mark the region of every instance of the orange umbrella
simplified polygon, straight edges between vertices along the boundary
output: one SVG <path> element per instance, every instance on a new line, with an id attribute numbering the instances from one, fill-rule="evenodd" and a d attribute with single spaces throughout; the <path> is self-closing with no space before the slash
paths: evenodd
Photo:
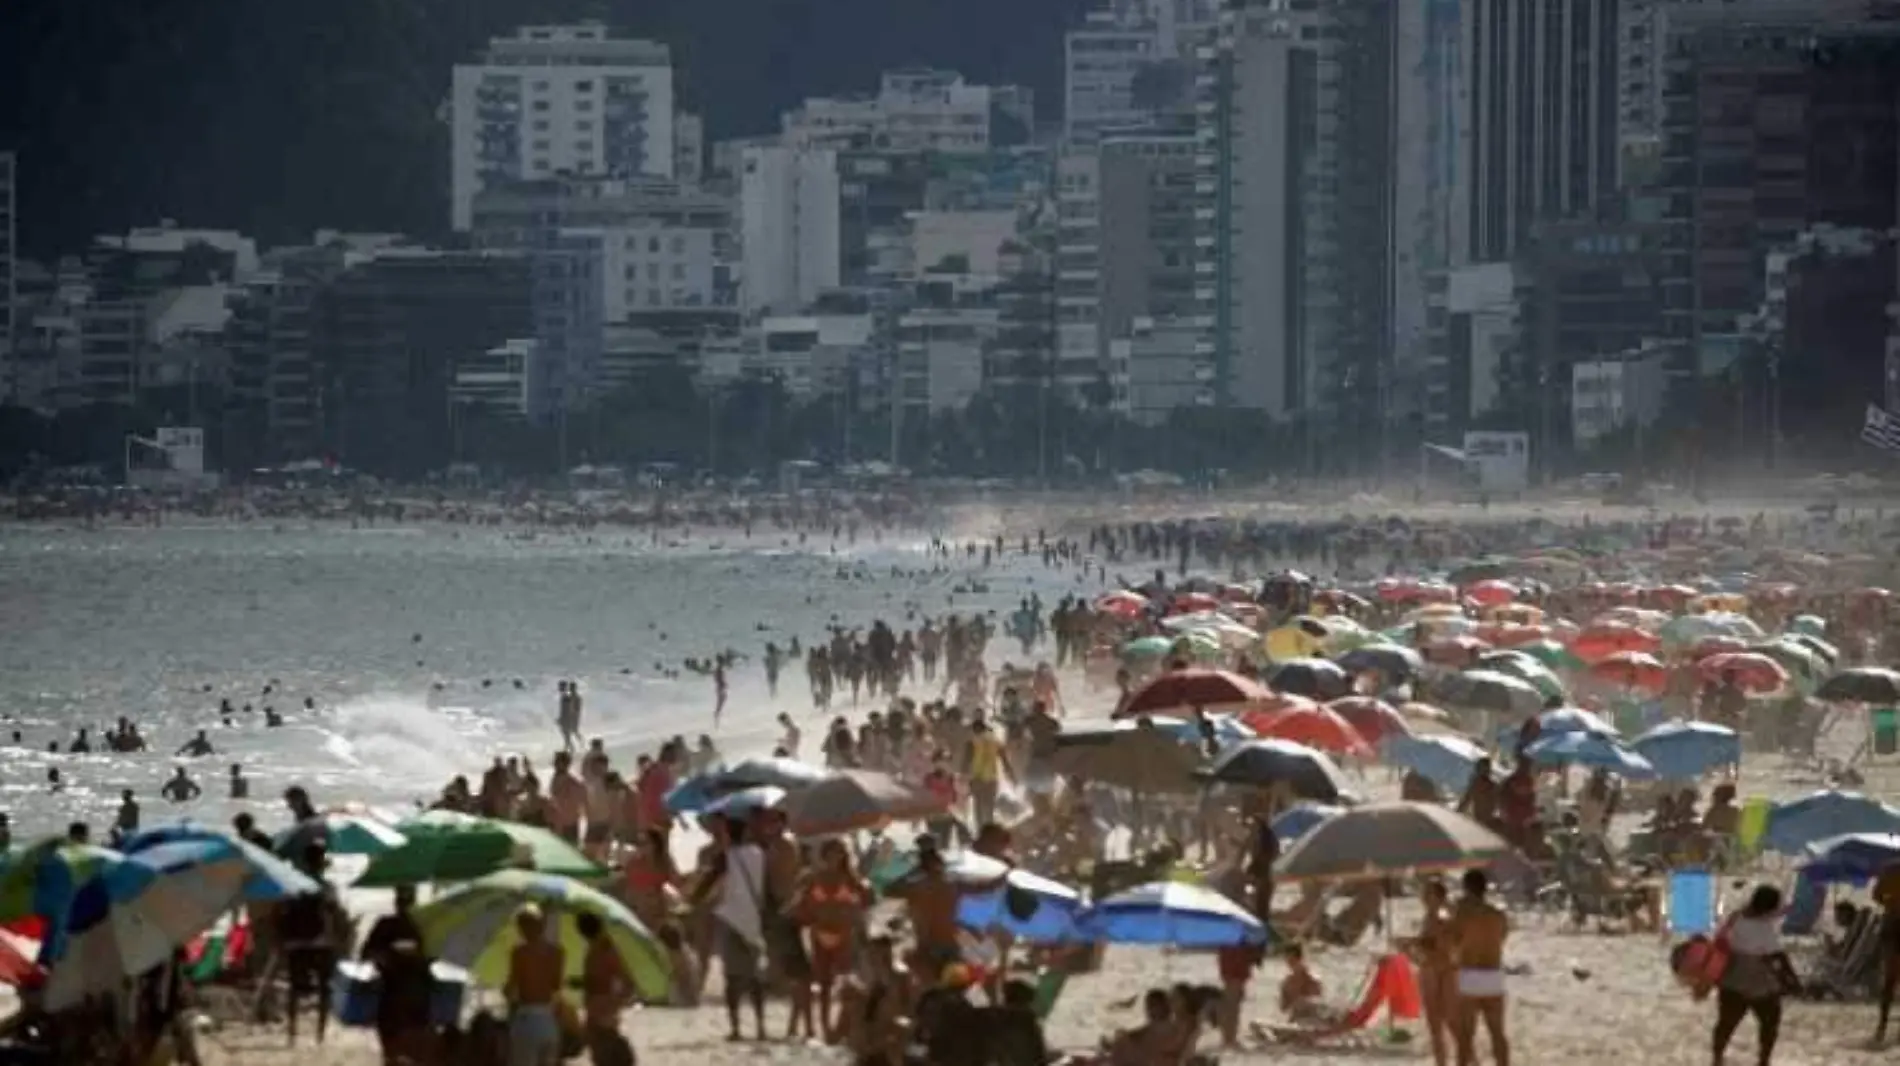
<path id="1" fill-rule="evenodd" d="M 1659 695 L 1668 687 L 1669 669 L 1652 655 L 1643 652 L 1621 651 L 1610 655 L 1592 664 L 1588 669 L 1591 676 L 1610 683 Z"/>
<path id="2" fill-rule="evenodd" d="M 1702 678 L 1714 684 L 1730 678 L 1743 690 L 1753 693 L 1768 693 L 1778 691 L 1790 680 L 1786 670 L 1780 663 L 1765 655 L 1751 652 L 1724 652 L 1701 660 L 1697 665 Z"/>
<path id="3" fill-rule="evenodd" d="M 1361 733 L 1342 716 L 1325 707 L 1313 706 L 1283 711 L 1269 718 L 1258 731 L 1261 737 L 1272 737 L 1291 741 L 1336 754 L 1363 756 L 1370 755 L 1370 748 Z"/>
<path id="4" fill-rule="evenodd" d="M 1605 624 L 1597 623 L 1580 632 L 1569 644 L 1571 652 L 1586 663 L 1591 663 L 1625 651 L 1654 652 L 1661 644 L 1655 635 L 1627 624 L 1613 623 Z"/>

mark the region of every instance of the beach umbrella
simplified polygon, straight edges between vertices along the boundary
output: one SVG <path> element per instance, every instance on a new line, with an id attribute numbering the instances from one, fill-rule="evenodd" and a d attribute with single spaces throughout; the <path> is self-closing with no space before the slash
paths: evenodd
<path id="1" fill-rule="evenodd" d="M 1282 854 L 1273 871 L 1279 879 L 1339 881 L 1408 876 L 1488 865 L 1512 855 L 1511 847 L 1497 834 L 1461 814 L 1440 805 L 1399 801 L 1358 806 L 1319 823 Z"/>
<path id="2" fill-rule="evenodd" d="M 1817 635 L 1807 633 L 1795 632 L 1783 635 L 1782 640 L 1806 649 L 1818 657 L 1829 671 L 1833 670 L 1840 659 L 1840 651 L 1835 645 Z"/>
<path id="3" fill-rule="evenodd" d="M 1747 652 L 1763 655 L 1780 664 L 1792 679 L 1811 689 L 1829 674 L 1830 666 L 1815 651 L 1799 641 L 1787 638 L 1779 638 L 1751 645 Z"/>
<path id="4" fill-rule="evenodd" d="M 1279 663 L 1271 673 L 1267 682 L 1272 690 L 1304 696 L 1318 700 L 1332 699 L 1347 694 L 1351 688 L 1351 682 L 1345 671 L 1337 664 L 1328 660 L 1315 658 L 1301 658 Z"/>
<path id="5" fill-rule="evenodd" d="M 1318 702 L 1307 697 L 1284 693 L 1275 693 L 1267 699 L 1248 705 L 1237 712 L 1236 717 L 1244 726 L 1252 730 L 1256 736 L 1264 735 L 1276 718 L 1291 711 L 1320 707 Z"/>
<path id="6" fill-rule="evenodd" d="M 1686 649 L 1685 656 L 1694 663 L 1717 654 L 1746 651 L 1748 643 L 1745 639 L 1723 633 L 1699 637 Z"/>
<path id="7" fill-rule="evenodd" d="M 1551 765 L 1580 765 L 1608 770 L 1629 779 L 1649 779 L 1657 776 L 1656 770 L 1646 759 L 1627 748 L 1615 738 L 1601 733 L 1580 730 L 1543 736 L 1524 750 L 1525 757 L 1537 763 Z"/>
<path id="8" fill-rule="evenodd" d="M 1730 652 L 1710 656 L 1697 663 L 1697 671 L 1706 682 L 1719 682 L 1732 679 L 1737 686 L 1750 693 L 1771 693 L 1781 690 L 1789 681 L 1787 670 L 1775 659 L 1758 652 Z"/>
<path id="9" fill-rule="evenodd" d="M 1152 679 L 1133 693 L 1115 713 L 1115 718 L 1127 718 L 1146 713 L 1167 712 L 1197 708 L 1210 709 L 1234 707 L 1267 698 L 1270 694 L 1269 690 L 1252 680 L 1231 671 L 1190 668 L 1165 672 Z"/>
<path id="10" fill-rule="evenodd" d="M 1480 670 L 1493 671 L 1515 677 L 1528 683 L 1547 701 L 1565 699 L 1568 694 L 1564 682 L 1538 660 L 1522 653 L 1507 650 L 1492 652 L 1480 657 L 1474 668 Z"/>
<path id="11" fill-rule="evenodd" d="M 1520 589 L 1507 581 L 1496 579 L 1476 581 L 1464 587 L 1463 598 L 1484 607 L 1498 606 L 1509 603 L 1518 597 Z"/>
<path id="12" fill-rule="evenodd" d="M 228 832 L 189 822 L 155 826 L 134 834 L 120 842 L 119 850 L 126 854 L 136 854 L 159 846 L 181 842 L 202 842 L 208 845 L 208 854 L 215 855 L 222 861 L 228 853 L 252 871 L 244 886 L 244 900 L 255 902 L 270 902 L 319 891 L 321 886 L 284 859 Z"/>
<path id="13" fill-rule="evenodd" d="M 1145 616 L 1151 608 L 1150 601 L 1139 593 L 1126 590 L 1119 590 L 1102 595 L 1092 605 L 1095 612 L 1107 614 L 1127 620 L 1131 620 Z"/>
<path id="14" fill-rule="evenodd" d="M 1311 803 L 1299 803 L 1288 808 L 1273 819 L 1271 823 L 1272 830 L 1283 846 L 1300 837 L 1324 820 L 1348 809 L 1340 806 Z"/>
<path id="15" fill-rule="evenodd" d="M 1581 668 L 1584 664 L 1563 645 L 1555 640 L 1547 639 L 1540 639 L 1532 641 L 1514 644 L 1512 650 L 1531 657 L 1553 670 Z"/>
<path id="16" fill-rule="evenodd" d="M 1860 703 L 1886 706 L 1900 703 L 1900 672 L 1880 667 L 1858 667 L 1835 673 L 1822 683 L 1816 693 L 1818 699 L 1834 702 Z"/>
<path id="17" fill-rule="evenodd" d="M 1487 752 L 1473 741 L 1460 736 L 1436 734 L 1415 736 L 1399 735 L 1388 738 L 1381 747 L 1382 755 L 1388 763 L 1417 773 L 1445 792 L 1460 796 L 1468 788 L 1471 776 L 1479 760 L 1487 757 Z"/>
<path id="18" fill-rule="evenodd" d="M 1546 698 L 1536 687 L 1521 678 L 1495 671 L 1471 670 L 1453 676 L 1446 681 L 1444 702 L 1472 709 L 1504 714 L 1533 714 L 1545 705 Z"/>
<path id="19" fill-rule="evenodd" d="M 49 935 L 42 945 L 42 961 L 48 968 L 42 1006 L 57 1012 L 89 996 L 116 991 L 125 979 L 139 975 L 162 963 L 242 901 L 258 873 L 245 854 L 227 843 L 208 839 L 154 844 L 132 855 L 112 853 L 92 858 L 91 876 L 78 885 L 61 914 L 46 917 Z M 275 898 L 318 890 L 315 884 L 294 871 L 286 871 Z"/>
<path id="20" fill-rule="evenodd" d="M 1482 655 L 1491 650 L 1491 644 L 1471 634 L 1445 637 L 1436 637 L 1425 643 L 1422 649 L 1422 657 L 1428 662 L 1440 665 L 1461 668 L 1471 665 Z"/>
<path id="21" fill-rule="evenodd" d="M 1239 742 L 1220 754 L 1202 776 L 1218 783 L 1260 786 L 1284 784 L 1301 798 L 1332 804 L 1350 794 L 1340 769 L 1326 754 L 1306 745 L 1274 737 Z"/>
<path id="22" fill-rule="evenodd" d="M 729 765 L 714 768 L 688 778 L 669 791 L 663 801 L 668 811 L 674 813 L 697 813 L 725 794 L 758 786 L 775 786 L 793 792 L 816 784 L 826 778 L 827 771 L 799 760 L 781 757 L 747 758 Z"/>
<path id="23" fill-rule="evenodd" d="M 1188 793 L 1196 790 L 1194 775 L 1201 762 L 1195 744 L 1185 743 L 1152 724 L 1143 725 L 1144 719 L 1114 721 L 1093 728 L 1065 729 L 1054 738 L 1054 748 L 1049 757 L 1049 767 L 1060 776 L 1071 776 L 1113 787 L 1144 793 Z"/>
<path id="24" fill-rule="evenodd" d="M 1083 907 L 1082 895 L 1074 888 L 977 852 L 966 851 L 945 855 L 945 878 L 963 890 L 957 899 L 957 924 L 978 933 L 1001 929 L 1017 939 L 1037 943 L 1055 943 L 1074 939 L 1075 922 Z M 913 850 L 901 855 L 875 878 L 873 884 L 882 892 L 914 875 L 918 858 Z"/>
<path id="25" fill-rule="evenodd" d="M 698 813 L 703 817 L 721 816 L 744 819 L 759 811 L 781 809 L 789 794 L 785 789 L 770 785 L 760 785 L 733 792 L 713 801 Z"/>
<path id="26" fill-rule="evenodd" d="M 408 839 L 388 823 L 365 813 L 341 811 L 330 811 L 302 821 L 278 833 L 273 841 L 273 849 L 278 855 L 292 857 L 300 856 L 310 844 L 321 840 L 330 855 L 376 855 L 400 846 Z"/>
<path id="27" fill-rule="evenodd" d="M 1840 882 L 1862 884 L 1879 876 L 1884 870 L 1900 861 L 1900 833 L 1850 833 L 1824 839 L 1807 845 L 1805 852 L 1809 860 L 1800 870 L 1801 875 L 1812 882 L 1823 884 Z"/>
<path id="28" fill-rule="evenodd" d="M 1173 615 L 1217 611 L 1221 606 L 1221 600 L 1215 596 L 1204 592 L 1187 592 L 1175 595 L 1168 605 L 1167 613 Z"/>
<path id="29" fill-rule="evenodd" d="M 373 857 L 362 875 L 353 883 L 360 888 L 470 880 L 506 868 L 519 868 L 583 878 L 603 877 L 606 871 L 565 840 L 546 829 L 503 820 L 482 818 L 438 809 L 406 821 L 395 827 L 407 837 L 406 844 Z"/>
<path id="30" fill-rule="evenodd" d="M 1669 681 L 1669 669 L 1659 660 L 1649 653 L 1629 651 L 1615 653 L 1589 666 L 1590 675 L 1599 680 L 1626 688 L 1657 694 L 1665 690 Z"/>
<path id="31" fill-rule="evenodd" d="M 870 770 L 841 769 L 827 780 L 790 796 L 785 803 L 789 832 L 802 837 L 840 834 L 880 829 L 892 823 L 927 820 L 949 813 L 943 799 L 928 789 L 903 783 L 890 775 Z"/>
<path id="32" fill-rule="evenodd" d="M 1638 627 L 1624 623 L 1594 624 L 1580 632 L 1568 644 L 1572 653 L 1587 664 L 1623 651 L 1654 652 L 1661 645 L 1658 637 Z"/>
<path id="33" fill-rule="evenodd" d="M 1416 650 L 1389 642 L 1376 641 L 1359 646 L 1342 654 L 1335 660 L 1342 669 L 1351 674 L 1377 671 L 1397 684 L 1417 676 L 1423 665 L 1423 659 Z"/>
<path id="34" fill-rule="evenodd" d="M 1826 636 L 1827 628 L 1825 620 L 1812 614 L 1803 614 L 1790 619 L 1787 627 L 1790 634 L 1809 636 L 1820 638 Z"/>
<path id="35" fill-rule="evenodd" d="M 1544 712 L 1538 716 L 1540 735 L 1552 735 L 1571 732 L 1586 732 L 1615 737 L 1620 732 L 1610 723 L 1592 711 L 1576 707 L 1561 707 Z"/>
<path id="36" fill-rule="evenodd" d="M 484 875 L 415 909 L 414 916 L 426 951 L 435 958 L 467 970 L 473 979 L 491 988 L 501 989 L 508 979 L 513 949 L 521 942 L 515 919 L 525 904 L 533 903 L 545 914 L 550 937 L 564 949 L 566 988 L 579 984 L 587 946 L 575 922 L 582 913 L 594 915 L 636 989 L 648 1002 L 665 1001 L 672 983 L 667 954 L 640 920 L 621 902 L 599 890 L 564 876 L 521 870 L 505 870 Z"/>
<path id="37" fill-rule="evenodd" d="M 1451 566 L 1446 575 L 1446 580 L 1455 585 L 1464 586 L 1467 596 L 1474 590 L 1470 587 L 1485 584 L 1505 584 L 1501 580 L 1512 572 L 1512 562 L 1502 559 L 1482 559 L 1457 563 Z M 1516 590 L 1512 587 L 1511 592 L 1515 594 Z"/>
<path id="38" fill-rule="evenodd" d="M 1370 755 L 1368 743 L 1351 723 L 1327 707 L 1313 706 L 1283 712 L 1272 717 L 1259 730 L 1259 736 L 1285 739 L 1337 755 Z"/>
<path id="39" fill-rule="evenodd" d="M 1831 837 L 1852 833 L 1900 833 L 1900 811 L 1863 794 L 1828 790 L 1778 804 L 1770 809 L 1762 837 L 1762 849 L 1787 854 L 1800 854 L 1809 844 Z"/>
<path id="40" fill-rule="evenodd" d="M 1153 635 L 1129 641 L 1121 646 L 1119 654 L 1124 661 L 1147 661 L 1165 659 L 1174 652 L 1176 642 L 1173 636 Z"/>
<path id="41" fill-rule="evenodd" d="M 1190 948 L 1211 948 L 1263 943 L 1268 933 L 1258 918 L 1214 890 L 1198 885 L 1173 881 L 1160 881 L 1137 886 L 1105 898 L 1082 912 L 1076 920 L 1077 934 L 1083 939 L 1110 943 L 1167 945 Z"/>
<path id="42" fill-rule="evenodd" d="M 1389 703 L 1372 696 L 1350 696 L 1327 703 L 1327 708 L 1349 723 L 1367 744 L 1377 746 L 1390 736 L 1410 733 L 1412 729 L 1400 712 Z"/>
<path id="43" fill-rule="evenodd" d="M 1201 722 L 1189 717 L 1162 715 L 1152 715 L 1135 721 L 1145 720 L 1155 729 L 1178 743 L 1199 745 L 1206 739 Z M 1211 729 L 1215 743 L 1221 745 L 1254 738 L 1258 734 L 1236 716 L 1228 714 L 1205 714 L 1206 725 Z M 1115 725 L 1134 725 L 1127 720 L 1122 720 Z"/>
<path id="44" fill-rule="evenodd" d="M 1734 730 L 1710 723 L 1676 720 L 1658 726 L 1639 736 L 1630 745 L 1631 749 L 1648 761 L 1663 779 L 1682 781 L 1693 780 L 1716 768 L 1738 764 L 1741 758 L 1740 738 Z"/>

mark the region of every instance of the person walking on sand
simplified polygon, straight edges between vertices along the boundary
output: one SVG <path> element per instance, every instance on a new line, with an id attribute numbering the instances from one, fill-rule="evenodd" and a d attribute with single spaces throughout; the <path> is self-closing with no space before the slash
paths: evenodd
<path id="1" fill-rule="evenodd" d="M 729 1024 L 728 1041 L 743 1041 L 740 1022 L 741 1001 L 750 1000 L 758 1041 L 767 1040 L 764 1016 L 764 988 L 762 963 L 765 946 L 764 932 L 765 858 L 762 848 L 747 839 L 745 823 L 721 816 L 715 820 L 726 841 L 695 890 L 693 903 L 698 907 L 717 889 L 718 895 L 713 910 L 716 947 L 725 981 L 725 999 Z"/>
<path id="2" fill-rule="evenodd" d="M 968 777 L 975 824 L 982 825 L 994 820 L 995 806 L 1004 774 L 1013 780 L 1015 773 L 1003 744 L 982 718 L 978 717 L 973 724 L 967 750 Z"/>
<path id="3" fill-rule="evenodd" d="M 575 682 L 563 680 L 557 683 L 557 723 L 561 736 L 564 751 L 571 752 L 581 743 L 581 701 Z"/>
<path id="4" fill-rule="evenodd" d="M 1448 928 L 1457 969 L 1453 1028 L 1458 1066 L 1477 1066 L 1476 1031 L 1480 1020 L 1484 1025 L 1496 1066 L 1509 1066 L 1510 1056 L 1505 1021 L 1506 998 L 1504 984 L 1503 949 L 1510 930 L 1506 915 L 1486 898 L 1490 882 L 1484 871 L 1473 869 L 1463 875 L 1463 896 L 1454 907 Z"/>
<path id="5" fill-rule="evenodd" d="M 1878 1018 L 1874 1041 L 1876 1045 L 1884 1043 L 1896 988 L 1900 986 L 1900 863 L 1890 863 L 1880 871 L 1872 891 L 1872 900 L 1882 908 L 1880 939 L 1883 955 L 1883 973 L 1878 1005 Z"/>
<path id="6" fill-rule="evenodd" d="M 715 658 L 711 674 L 715 689 L 715 705 L 713 720 L 716 729 L 719 724 L 728 699 L 729 687 L 726 672 L 726 661 L 723 655 Z"/>
<path id="7" fill-rule="evenodd" d="M 564 949 L 547 938 L 546 920 L 539 908 L 529 903 L 518 912 L 515 920 L 520 942 L 512 951 L 503 993 L 509 1007 L 507 1066 L 558 1066 L 561 1054 L 561 1029 L 553 1004 L 561 991 L 566 963 Z"/>
<path id="8" fill-rule="evenodd" d="M 1781 892 L 1773 886 L 1763 884 L 1754 888 L 1747 905 L 1724 924 L 1716 939 L 1727 944 L 1728 961 L 1716 983 L 1717 1013 L 1712 1034 L 1713 1065 L 1722 1066 L 1728 1045 L 1744 1018 L 1753 1013 L 1757 1021 L 1758 1066 L 1769 1066 L 1778 1037 L 1784 991 L 1799 984 L 1780 942 L 1779 927 L 1783 916 Z"/>

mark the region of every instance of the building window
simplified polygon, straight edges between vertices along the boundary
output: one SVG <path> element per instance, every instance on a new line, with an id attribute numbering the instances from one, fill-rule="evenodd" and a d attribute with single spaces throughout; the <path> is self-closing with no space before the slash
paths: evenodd
<path id="1" fill-rule="evenodd" d="M 587 156 L 593 154 L 593 143 L 590 141 L 576 141 L 574 145 L 574 150 L 577 155 Z"/>
<path id="2" fill-rule="evenodd" d="M 550 124 L 546 119 L 538 119 L 533 121 L 532 127 L 534 132 L 544 132 L 548 131 Z"/>
<path id="3" fill-rule="evenodd" d="M 593 84 L 591 80 L 582 80 L 574 82 L 574 90 L 577 92 L 591 92 L 593 89 Z"/>
<path id="4" fill-rule="evenodd" d="M 591 132 L 593 128 L 593 124 L 591 120 L 582 119 L 575 122 L 575 128 L 576 132 Z"/>
<path id="5" fill-rule="evenodd" d="M 575 101 L 574 107 L 577 112 L 590 112 L 593 108 L 593 102 L 589 99 L 580 99 Z"/>
<path id="6" fill-rule="evenodd" d="M 658 254 L 661 250 L 661 244 L 659 238 L 657 236 L 649 238 L 648 252 Z"/>
<path id="7" fill-rule="evenodd" d="M 535 100 L 532 105 L 535 112 L 547 112 L 550 108 L 549 102 L 545 100 Z"/>
<path id="8" fill-rule="evenodd" d="M 685 251 L 685 244 L 683 236 L 676 235 L 671 238 L 670 245 L 672 253 L 676 255 L 682 255 Z"/>
<path id="9" fill-rule="evenodd" d="M 630 264 L 625 267 L 624 274 L 627 281 L 637 281 L 638 277 L 638 268 L 637 264 Z"/>
<path id="10" fill-rule="evenodd" d="M 549 141 L 545 139 L 536 139 L 532 145 L 532 150 L 539 152 L 544 152 L 549 150 Z"/>

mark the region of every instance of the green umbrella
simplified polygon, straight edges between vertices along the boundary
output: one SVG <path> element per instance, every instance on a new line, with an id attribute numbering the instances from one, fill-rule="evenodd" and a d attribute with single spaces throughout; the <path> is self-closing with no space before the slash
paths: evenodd
<path id="1" fill-rule="evenodd" d="M 1788 627 L 1789 633 L 1820 638 L 1826 635 L 1826 621 L 1818 616 L 1808 614 L 1797 616 L 1790 620 Z"/>
<path id="2" fill-rule="evenodd" d="M 601 922 L 604 935 L 620 957 L 628 975 L 640 995 L 648 1001 L 665 1001 L 672 982 L 666 954 L 649 931 L 625 905 L 599 890 L 565 877 L 523 870 L 503 870 L 474 880 L 417 909 L 414 914 L 425 948 L 438 959 L 466 969 L 480 984 L 502 989 L 508 979 L 512 950 L 522 942 L 515 920 L 524 904 L 533 903 L 542 911 L 564 951 L 567 983 L 570 988 L 581 976 L 586 947 L 575 922 L 580 914 L 594 914 Z"/>
<path id="3" fill-rule="evenodd" d="M 1120 654 L 1124 660 L 1146 660 L 1166 658 L 1174 648 L 1174 638 L 1163 636 L 1149 636 L 1130 641 L 1121 647 Z"/>
<path id="4" fill-rule="evenodd" d="M 1518 645 L 1511 650 L 1518 652 L 1535 660 L 1552 670 L 1573 670 L 1582 668 L 1584 664 L 1562 644 L 1552 640 L 1539 640 Z"/>
<path id="5" fill-rule="evenodd" d="M 1748 650 L 1762 654 L 1776 661 L 1786 669 L 1798 688 L 1803 692 L 1812 691 L 1832 670 L 1813 649 L 1800 642 L 1785 637 L 1751 646 Z"/>
<path id="6" fill-rule="evenodd" d="M 581 878 L 598 878 L 607 872 L 567 842 L 548 830 L 518 823 L 437 810 L 428 812 L 395 827 L 408 839 L 406 844 L 375 856 L 355 885 L 359 887 L 392 887 L 405 884 L 469 880 L 504 868 L 517 867 Z"/>

